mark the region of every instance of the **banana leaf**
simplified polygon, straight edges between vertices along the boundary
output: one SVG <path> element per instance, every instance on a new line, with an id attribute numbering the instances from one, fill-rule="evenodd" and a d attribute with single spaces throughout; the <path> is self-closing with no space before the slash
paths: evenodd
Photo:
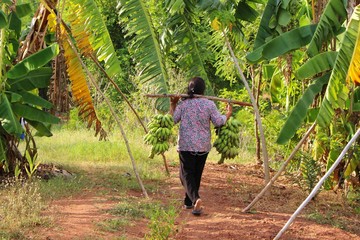
<path id="1" fill-rule="evenodd" d="M 329 41 L 329 39 L 335 36 L 342 31 L 342 27 L 341 27 L 347 16 L 346 6 L 348 1 L 338 0 L 329 0 L 321 16 L 317 26 L 316 30 L 310 43 L 307 50 L 308 55 L 312 57 L 313 56 L 317 55 L 320 51 L 323 45 L 323 43 Z"/>
<path id="2" fill-rule="evenodd" d="M 31 55 L 23 60 L 17 64 L 7 72 L 7 77 L 12 79 L 26 76 L 30 71 L 37 69 L 45 65 L 46 64 L 56 56 L 59 52 L 59 47 L 56 43 L 38 52 Z"/>
<path id="3" fill-rule="evenodd" d="M 358 5 L 354 10 L 353 14 L 348 25 L 341 44 L 334 66 L 325 94 L 325 96 L 322 102 L 318 116 L 317 121 L 320 126 L 325 127 L 330 123 L 334 115 L 334 109 L 341 108 L 345 108 L 345 104 L 347 99 L 349 98 L 348 94 L 350 90 L 347 85 L 347 80 L 350 73 L 355 72 L 359 56 L 360 47 L 356 44 L 360 42 L 359 20 L 360 22 L 360 6 Z"/>
<path id="4" fill-rule="evenodd" d="M 10 103 L 19 102 L 23 101 L 22 100 L 22 96 L 19 94 L 15 92 L 7 91 L 6 92 L 7 96 Z"/>
<path id="5" fill-rule="evenodd" d="M 301 125 L 305 118 L 306 118 L 308 109 L 317 94 L 322 91 L 324 85 L 328 82 L 331 73 L 329 73 L 315 80 L 306 90 L 302 96 L 296 104 L 290 114 L 281 130 L 277 139 L 277 144 L 284 144 L 292 138 L 295 134 L 297 130 Z"/>
<path id="6" fill-rule="evenodd" d="M 52 73 L 52 68 L 48 67 L 43 67 L 31 71 L 26 74 L 25 76 L 18 78 L 12 79 L 8 79 L 7 82 L 10 86 L 10 89 L 14 91 L 17 90 L 23 90 L 30 91 L 39 88 L 44 88 L 48 86 L 49 86 L 51 75 L 52 77 L 53 71 Z"/>
<path id="7" fill-rule="evenodd" d="M 277 70 L 272 76 L 270 84 L 270 90 L 271 98 L 272 102 L 279 102 L 279 97 L 283 91 L 284 84 L 283 83 L 283 76 L 281 71 L 279 70 Z"/>
<path id="8" fill-rule="evenodd" d="M 51 137 L 53 135 L 50 130 L 50 124 L 46 124 L 46 125 L 40 122 L 34 121 L 27 119 L 26 121 L 33 127 L 38 131 L 35 134 L 35 136 L 37 136 L 44 137 L 42 136 Z"/>
<path id="9" fill-rule="evenodd" d="M 7 25 L 7 17 L 5 13 L 1 10 L 0 11 L 0 29 L 2 29 L 6 27 Z"/>
<path id="10" fill-rule="evenodd" d="M 22 97 L 23 102 L 28 104 L 48 109 L 51 109 L 53 105 L 49 102 L 41 97 L 33 94 L 29 92 L 25 91 L 21 91 L 19 92 L 18 92 Z"/>
<path id="11" fill-rule="evenodd" d="M 279 36 L 271 40 L 250 53 L 246 56 L 247 60 L 252 63 L 256 63 L 262 60 L 270 60 L 286 53 L 300 48 L 308 44 L 312 37 L 316 28 L 316 25 L 308 25 L 298 28 L 294 29 Z"/>
<path id="12" fill-rule="evenodd" d="M 244 1 L 240 1 L 237 6 L 236 8 L 235 15 L 236 19 L 239 19 L 250 22 L 254 22 L 256 20 L 259 15 L 259 13 Z"/>
<path id="13" fill-rule="evenodd" d="M 269 0 L 262 15 L 262 17 L 259 28 L 254 43 L 254 50 L 264 45 L 265 44 L 267 39 L 273 35 L 273 30 L 269 27 L 269 23 L 272 17 L 275 13 L 275 11 L 277 4 L 277 0 Z"/>
<path id="14" fill-rule="evenodd" d="M 85 38 L 87 38 L 88 42 L 91 46 L 91 48 L 95 53 L 98 61 L 103 63 L 106 72 L 110 77 L 114 79 L 119 76 L 122 71 L 120 66 L 120 62 L 117 57 L 115 49 L 103 17 L 96 3 L 98 1 L 90 0 L 70 0 L 65 2 L 72 11 L 66 11 L 65 16 L 71 23 L 71 30 L 73 37 L 74 37 L 81 52 L 85 55 L 89 54 L 87 50 L 89 46 L 80 47 L 80 42 Z"/>
<path id="15" fill-rule="evenodd" d="M 31 120 L 43 123 L 48 123 L 55 124 L 59 123 L 60 119 L 52 115 L 37 108 L 32 107 L 24 104 L 16 103 L 12 103 L 12 108 L 15 114 L 27 120 Z"/>
<path id="16" fill-rule="evenodd" d="M 184 71 L 186 79 L 189 79 L 195 76 L 200 76 L 204 79 L 206 86 L 206 95 L 214 95 L 213 88 L 208 76 L 205 63 L 207 56 L 209 53 L 205 47 L 207 43 L 206 44 L 203 40 L 196 37 L 197 34 L 193 27 L 192 23 L 192 19 L 197 17 L 187 2 L 184 9 L 185 13 L 177 13 L 167 20 L 167 24 L 169 31 L 166 33 L 172 33 L 164 36 L 165 41 L 169 41 L 173 44 L 168 44 L 171 46 L 177 45 L 177 49 L 176 54 L 178 55 L 176 63 L 178 67 Z M 170 51 L 166 54 L 175 54 Z M 157 100 L 161 101 L 164 99 L 159 99 Z M 166 48 L 163 50 L 166 52 Z"/>
<path id="17" fill-rule="evenodd" d="M 22 23 L 21 20 L 15 12 L 11 12 L 9 15 L 9 29 L 14 30 L 17 36 L 20 36 L 21 32 Z M 14 52 L 17 52 L 17 48 L 16 51 Z"/>
<path id="18" fill-rule="evenodd" d="M 29 3 L 24 3 L 26 4 L 20 4 L 16 5 L 16 11 L 15 11 L 16 13 L 19 18 L 22 18 L 32 13 L 33 13 L 31 6 Z"/>
<path id="19" fill-rule="evenodd" d="M 263 64 L 262 67 L 263 75 L 263 79 L 266 80 L 271 79 L 273 75 L 276 68 L 276 65 L 274 64 Z"/>
<path id="20" fill-rule="evenodd" d="M 138 67 L 140 74 L 140 79 L 141 83 L 146 84 L 156 91 L 154 92 L 160 94 L 168 93 L 168 74 L 165 65 L 165 60 L 162 53 L 157 33 L 153 25 L 149 11 L 143 0 L 120 0 L 120 15 L 122 19 L 129 19 L 126 23 L 127 37 L 132 36 L 132 41 L 129 48 L 132 52 Z M 156 101 L 156 107 L 161 110 L 168 110 L 170 105 L 169 99 Z"/>
<path id="21" fill-rule="evenodd" d="M 13 111 L 10 103 L 5 93 L 0 94 L 0 119 L 1 125 L 8 134 L 12 134 L 19 135 L 23 132 L 23 129 L 19 122 L 19 118 L 15 115 Z"/>
<path id="22" fill-rule="evenodd" d="M 338 52 L 333 51 L 329 51 L 317 55 L 306 62 L 299 68 L 295 74 L 297 78 L 301 80 L 306 78 L 310 78 L 318 74 L 332 69 L 334 65 L 336 57 L 338 53 Z"/>
<path id="23" fill-rule="evenodd" d="M 349 163 L 346 169 L 345 168 L 344 176 L 345 178 L 350 176 L 356 169 L 358 167 L 360 163 L 360 157 L 356 151 L 354 151 L 354 154 L 355 156 L 349 160 Z"/>

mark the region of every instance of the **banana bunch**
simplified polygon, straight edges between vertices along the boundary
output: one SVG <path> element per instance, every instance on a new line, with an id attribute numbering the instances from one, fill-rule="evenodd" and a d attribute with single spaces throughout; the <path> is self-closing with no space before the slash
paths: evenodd
<path id="1" fill-rule="evenodd" d="M 169 114 L 156 114 L 152 119 L 147 125 L 149 131 L 144 137 L 144 142 L 147 144 L 152 145 L 151 152 L 149 156 L 149 158 L 153 158 L 155 154 L 161 154 L 168 150 L 170 146 L 169 139 L 170 139 L 173 132 L 172 129 L 174 125 L 173 117 Z"/>
<path id="2" fill-rule="evenodd" d="M 239 153 L 240 137 L 239 139 L 240 127 L 240 122 L 231 116 L 227 121 L 226 124 L 221 127 L 217 129 L 216 134 L 217 132 L 217 137 L 213 145 L 216 149 L 221 155 L 221 157 L 217 164 L 219 164 L 223 163 L 225 159 L 229 158 L 227 159 L 235 158 Z"/>

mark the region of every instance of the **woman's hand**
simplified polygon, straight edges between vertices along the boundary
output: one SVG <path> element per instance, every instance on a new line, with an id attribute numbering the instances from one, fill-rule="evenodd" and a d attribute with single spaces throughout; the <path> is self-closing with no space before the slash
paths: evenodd
<path id="1" fill-rule="evenodd" d="M 177 104 L 180 98 L 179 96 L 173 96 L 175 97 L 170 97 L 170 110 L 169 112 L 172 116 L 174 112 Z"/>
<path id="2" fill-rule="evenodd" d="M 227 103 L 226 112 L 227 110 L 226 114 L 226 118 L 229 119 L 231 117 L 233 108 L 231 103 Z"/>

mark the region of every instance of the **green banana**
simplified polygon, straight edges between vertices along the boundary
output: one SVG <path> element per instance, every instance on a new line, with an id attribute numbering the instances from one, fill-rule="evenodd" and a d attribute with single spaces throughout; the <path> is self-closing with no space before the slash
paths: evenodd
<path id="1" fill-rule="evenodd" d="M 223 163 L 225 159 L 229 159 L 234 158 L 239 154 L 240 138 L 239 139 L 240 127 L 240 122 L 236 119 L 232 117 L 230 117 L 224 126 L 221 127 L 217 133 L 217 137 L 213 145 L 214 146 L 221 156 L 220 160 L 218 162 L 219 164 Z"/>
<path id="2" fill-rule="evenodd" d="M 174 125 L 173 117 L 169 114 L 156 114 L 147 125 L 149 132 L 145 135 L 143 139 L 146 144 L 151 145 L 152 145 L 150 155 L 149 153 L 149 158 L 153 158 L 156 154 L 161 154 L 168 150 L 170 146 L 169 142 L 173 137 L 173 133 L 172 129 Z"/>

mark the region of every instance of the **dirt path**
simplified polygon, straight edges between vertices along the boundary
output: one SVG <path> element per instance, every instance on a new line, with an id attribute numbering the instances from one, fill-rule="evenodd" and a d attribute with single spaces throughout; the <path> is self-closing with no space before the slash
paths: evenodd
<path id="1" fill-rule="evenodd" d="M 254 166 L 208 164 L 205 168 L 201 191 L 200 193 L 204 203 L 204 214 L 199 217 L 193 216 L 190 210 L 181 210 L 176 222 L 176 233 L 170 239 L 250 239 L 272 239 L 283 226 L 302 201 L 306 198 L 306 194 L 284 180 L 273 187 L 271 196 L 257 203 L 251 213 L 241 213 L 242 208 L 246 206 L 261 189 L 263 184 L 261 169 L 256 170 Z M 75 198 L 58 200 L 54 202 L 46 214 L 54 218 L 55 225 L 48 228 L 42 228 L 39 235 L 31 237 L 35 239 L 42 239 L 53 240 L 62 239 L 66 240 L 81 239 L 120 239 L 126 234 L 126 239 L 142 239 L 147 231 L 147 220 L 141 220 L 126 229 L 126 232 L 108 232 L 100 231 L 97 223 L 106 219 L 111 219 L 111 215 L 107 214 L 105 210 L 112 208 L 117 203 L 102 197 L 98 197 L 96 192 L 87 192 Z M 310 204 L 307 208 L 284 235 L 282 239 L 302 239 L 306 240 L 315 239 L 329 240 L 334 239 L 360 239 L 360 216 L 350 212 L 348 207 L 343 204 L 339 196 L 325 193 L 318 196 L 316 201 Z M 180 209 L 182 202 L 183 191 L 177 176 L 177 168 L 171 168 L 171 176 L 164 185 L 163 189 L 151 197 L 158 199 L 178 200 Z M 327 216 L 329 212 L 335 214 L 332 218 L 338 218 L 346 231 L 330 225 L 319 224 L 304 217 L 312 212 L 316 212 L 320 216 Z"/>
<path id="2" fill-rule="evenodd" d="M 261 190 L 263 182 L 262 174 L 260 170 L 253 170 L 246 166 L 207 165 L 205 172 L 201 196 L 205 204 L 204 215 L 200 217 L 196 217 L 192 216 L 191 211 L 182 211 L 178 220 L 180 230 L 174 239 L 273 239 L 292 214 L 307 196 L 296 189 L 289 189 L 283 185 L 275 187 L 270 198 L 259 202 L 254 208 L 254 213 L 242 213 L 241 211 L 253 198 L 252 194 L 256 194 Z M 360 239 L 360 231 L 352 234 L 328 225 L 319 225 L 300 216 L 287 232 L 283 235 L 282 239 L 320 239 L 324 240 L 329 239 Z M 353 222 L 354 226 L 360 226 L 360 217 L 353 216 L 355 221 Z M 248 183 L 244 182 L 248 177 Z"/>

